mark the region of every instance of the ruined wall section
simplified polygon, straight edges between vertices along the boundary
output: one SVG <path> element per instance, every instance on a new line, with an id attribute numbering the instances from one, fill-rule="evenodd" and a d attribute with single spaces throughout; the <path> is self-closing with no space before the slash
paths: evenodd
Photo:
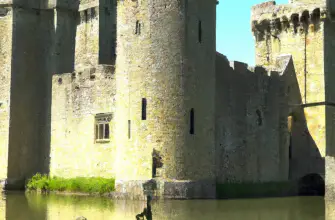
<path id="1" fill-rule="evenodd" d="M 52 176 L 73 177 L 84 176 L 88 177 L 92 176 L 115 177 L 115 170 L 121 168 L 114 165 L 116 154 L 113 131 L 114 126 L 115 96 L 116 91 L 115 82 L 114 67 L 110 66 L 100 65 L 95 67 L 82 69 L 72 73 L 60 74 L 54 74 L 52 82 L 52 97 L 51 152 L 50 154 L 51 158 L 50 173 Z M 102 143 L 95 140 L 95 116 L 102 113 L 107 113 L 112 115 L 110 126 L 110 140 Z"/>
<path id="2" fill-rule="evenodd" d="M 0 36 L 0 67 L 1 65 L 0 74 L 1 81 L 0 88 L 0 180 L 7 178 L 8 154 L 9 116 L 10 96 L 11 65 L 12 49 L 12 27 L 13 19 L 12 14 L 13 12 L 11 8 L 3 7 L 0 3 L 0 29 L 2 30 L 2 34 Z"/>
<path id="3" fill-rule="evenodd" d="M 284 181 L 288 179 L 288 148 L 287 119 L 286 115 L 288 111 L 287 101 L 285 91 L 286 84 L 280 77 L 278 72 L 270 72 L 260 67 L 256 67 L 253 71 L 249 70 L 246 64 L 237 62 L 230 62 L 222 55 L 217 52 L 216 69 L 216 92 L 216 142 L 217 180 L 221 183 L 256 182 L 261 182 Z"/>
<path id="4" fill-rule="evenodd" d="M 292 178 L 298 178 L 312 171 L 320 173 L 324 173 L 324 168 L 321 169 L 326 151 L 326 108 L 324 104 L 325 100 L 325 68 L 324 64 L 325 56 L 324 52 L 325 48 L 324 41 L 326 10 L 322 4 L 299 4 L 277 5 L 266 3 L 253 7 L 252 16 L 252 30 L 255 36 L 256 44 L 256 64 L 266 66 L 272 68 L 276 63 L 276 59 L 283 54 L 292 54 L 298 90 L 294 95 L 302 97 L 289 104 L 292 108 L 290 114 L 293 115 L 299 115 L 300 121 L 295 123 L 296 125 L 294 132 L 292 147 L 294 157 L 291 162 L 291 167 L 296 167 L 291 170 Z M 307 160 L 315 161 L 315 169 L 300 163 Z"/>

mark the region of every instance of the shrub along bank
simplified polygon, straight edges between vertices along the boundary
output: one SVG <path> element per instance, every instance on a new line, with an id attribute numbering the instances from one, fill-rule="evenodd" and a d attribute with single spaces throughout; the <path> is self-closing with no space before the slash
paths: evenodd
<path id="1" fill-rule="evenodd" d="M 29 191 L 54 192 L 52 191 L 59 192 L 84 193 L 94 194 L 95 193 L 103 194 L 115 191 L 115 178 L 90 177 L 63 178 L 57 177 L 51 177 L 46 175 L 37 174 L 31 178 L 26 185 L 26 189 Z"/>

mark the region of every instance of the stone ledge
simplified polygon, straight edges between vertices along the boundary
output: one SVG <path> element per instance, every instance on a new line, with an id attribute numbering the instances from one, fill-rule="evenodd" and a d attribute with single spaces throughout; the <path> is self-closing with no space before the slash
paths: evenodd
<path id="1" fill-rule="evenodd" d="M 142 200 L 146 200 L 147 195 L 151 195 L 154 200 L 165 199 L 205 199 L 216 199 L 216 184 L 215 180 L 202 180 L 198 181 L 188 180 L 175 180 L 155 179 L 152 180 L 124 181 L 116 181 L 116 192 L 109 195 L 114 199 L 119 199 Z M 142 185 L 145 184 L 155 186 L 150 190 L 145 190 Z"/>

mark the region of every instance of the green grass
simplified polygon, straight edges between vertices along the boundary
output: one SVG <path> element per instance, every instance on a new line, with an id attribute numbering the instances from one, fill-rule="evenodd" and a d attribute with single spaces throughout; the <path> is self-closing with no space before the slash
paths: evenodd
<path id="1" fill-rule="evenodd" d="M 45 192 L 54 191 L 67 192 L 90 193 L 97 193 L 102 194 L 114 191 L 115 189 L 115 179 L 112 178 L 110 179 L 98 177 L 93 177 L 89 178 L 85 177 L 78 177 L 69 179 L 57 177 L 50 177 L 46 175 L 42 175 L 38 173 L 29 180 L 26 187 L 29 191 L 40 190 Z"/>

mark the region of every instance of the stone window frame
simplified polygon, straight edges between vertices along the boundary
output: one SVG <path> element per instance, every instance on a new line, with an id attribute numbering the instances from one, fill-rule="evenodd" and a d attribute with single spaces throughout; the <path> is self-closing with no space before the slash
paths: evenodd
<path id="1" fill-rule="evenodd" d="M 102 113 L 100 114 L 96 114 L 95 117 L 94 129 L 95 129 L 94 135 L 95 143 L 101 143 L 110 142 L 111 134 L 111 126 L 112 114 L 110 113 Z M 105 128 L 108 128 L 108 133 L 106 133 L 107 129 Z M 100 137 L 102 134 L 102 138 Z M 102 129 L 102 133 L 101 131 Z"/>

